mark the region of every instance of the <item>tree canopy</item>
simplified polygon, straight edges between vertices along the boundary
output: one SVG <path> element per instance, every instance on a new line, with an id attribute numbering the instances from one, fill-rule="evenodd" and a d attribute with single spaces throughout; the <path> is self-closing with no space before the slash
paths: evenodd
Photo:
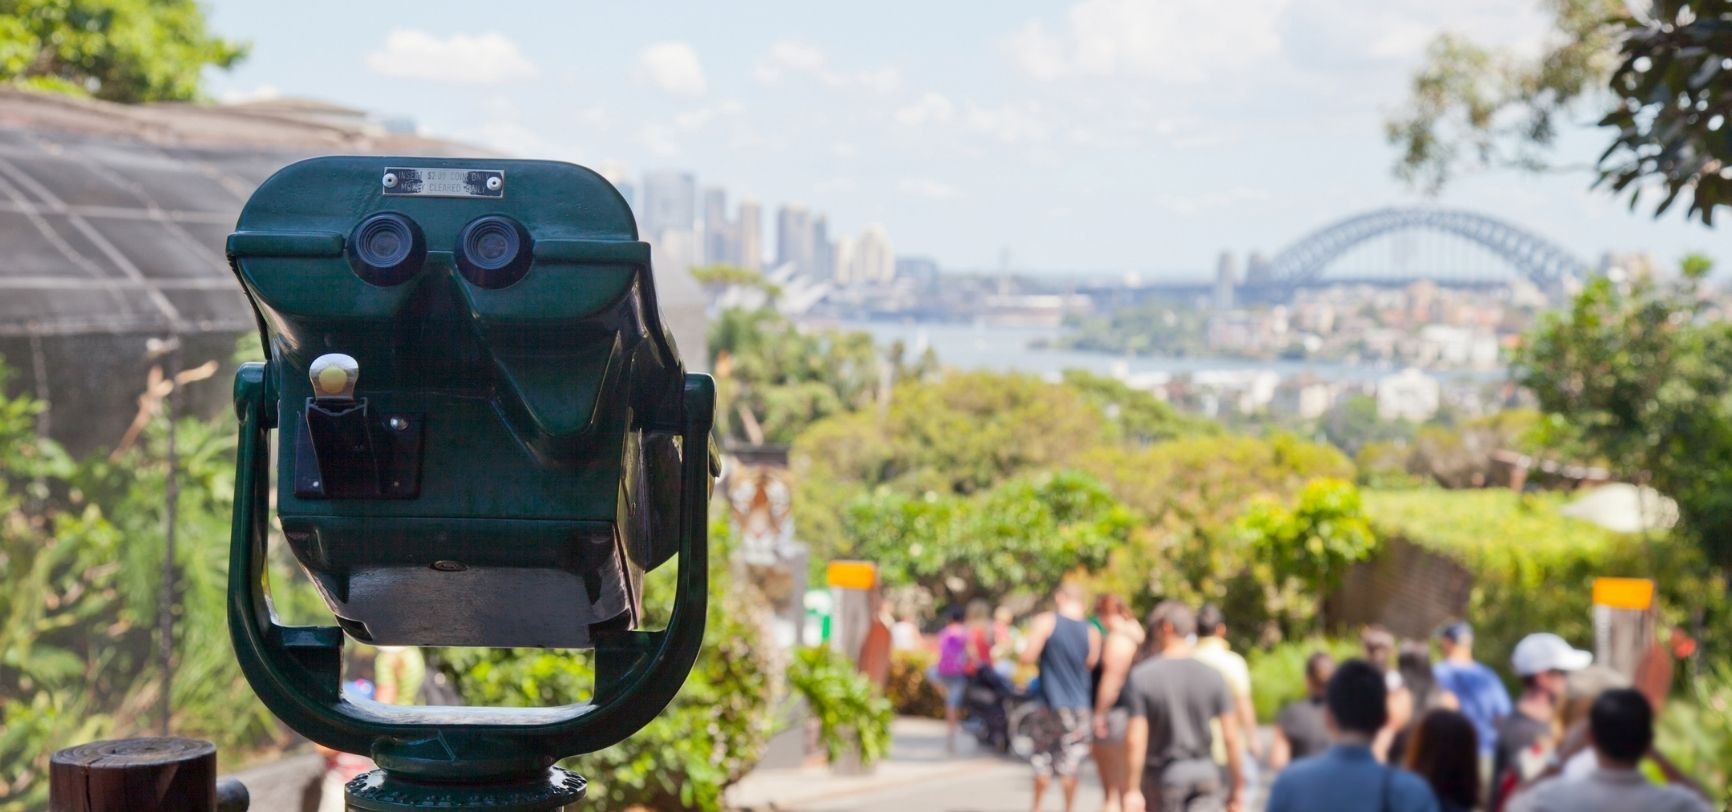
<path id="1" fill-rule="evenodd" d="M 189 101 L 199 97 L 202 71 L 207 66 L 230 68 L 246 55 L 246 45 L 210 33 L 203 11 L 195 0 L 0 0 L 0 78 L 34 87 L 91 96 L 115 102 Z"/>
<path id="2" fill-rule="evenodd" d="M 1514 360 L 1516 380 L 1533 392 L 1554 431 L 1554 442 L 1606 461 L 1617 476 L 1653 486 L 1677 500 L 1683 529 L 1702 542 L 1710 558 L 1722 567 L 1732 567 L 1732 325 L 1720 318 L 1710 318 L 1701 287 L 1711 265 L 1701 257 L 1685 259 L 1680 277 L 1666 282 L 1646 273 L 1622 283 L 1604 277 L 1591 281 L 1566 310 L 1550 315 L 1530 334 Z"/>
<path id="3" fill-rule="evenodd" d="M 1728 98 L 1732 98 L 1732 5 L 1722 0 L 1651 0 L 1641 4 L 1616 0 L 1547 0 L 1557 34 L 1540 53 L 1527 57 L 1512 50 L 1490 48 L 1447 33 L 1431 44 L 1425 65 L 1413 76 L 1410 102 L 1386 123 L 1387 136 L 1400 151 L 1395 174 L 1423 189 L 1434 192 L 1463 170 L 1511 166 L 1534 170 L 1554 167 L 1553 148 L 1561 131 L 1578 115 L 1611 130 L 1610 143 L 1594 164 L 1600 187 L 1628 196 L 1631 207 L 1650 205 L 1658 217 L 1682 197 L 1689 201 L 1689 214 L 1710 225 L 1716 209 L 1732 202 L 1732 146 L 1725 120 Z"/>
<path id="4" fill-rule="evenodd" d="M 887 398 L 891 387 L 899 378 L 915 378 L 930 374 L 936 365 L 930 354 L 909 363 L 900 345 L 881 351 L 868 333 L 831 330 L 804 331 L 772 309 L 724 309 L 709 327 L 710 360 L 718 382 L 717 432 L 724 437 L 754 444 L 769 443 L 788 444 L 808 425 L 828 417 L 864 409 Z"/>
<path id="5" fill-rule="evenodd" d="M 1065 471 L 1012 480 L 974 496 L 927 494 L 911 495 L 887 487 L 878 489 L 852 503 L 844 525 L 856 553 L 878 563 L 890 583 L 921 585 L 934 595 L 946 595 L 959 603 L 978 595 L 995 599 L 1016 590 L 1042 595 L 1058 585 L 1061 578 L 1074 571 L 1093 571 L 1104 565 L 1111 550 L 1127 542 L 1133 516 L 1099 482 L 1083 474 Z"/>

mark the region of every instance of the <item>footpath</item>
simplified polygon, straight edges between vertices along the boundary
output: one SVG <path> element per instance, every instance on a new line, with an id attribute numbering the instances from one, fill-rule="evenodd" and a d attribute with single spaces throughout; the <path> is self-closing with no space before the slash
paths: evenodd
<path id="1" fill-rule="evenodd" d="M 1026 763 L 977 748 L 971 737 L 960 736 L 955 754 L 946 751 L 943 721 L 900 717 L 893 723 L 891 753 L 865 774 L 846 775 L 823 766 L 758 769 L 730 790 L 727 800 L 731 808 L 753 812 L 838 812 L 842 810 L 894 810 L 898 812 L 947 812 L 951 810 L 1027 812 L 1031 778 Z M 1099 790 L 1091 767 L 1086 765 L 1079 809 L 1098 809 Z M 1057 797 L 1049 800 L 1051 809 L 1059 809 Z"/>

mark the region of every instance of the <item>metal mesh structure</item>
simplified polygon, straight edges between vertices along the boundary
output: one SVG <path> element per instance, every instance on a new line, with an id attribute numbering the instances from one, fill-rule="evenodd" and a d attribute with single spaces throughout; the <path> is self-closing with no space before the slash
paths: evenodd
<path id="1" fill-rule="evenodd" d="M 409 135 L 392 135 L 368 123 L 363 114 L 326 105 L 283 103 L 230 108 L 183 105 L 122 106 L 0 89 L 0 355 L 14 372 L 9 388 L 29 392 L 51 404 L 42 427 L 77 453 L 108 446 L 118 438 L 134 414 L 149 365 L 149 340 L 178 337 L 188 367 L 209 360 L 230 361 L 237 336 L 255 328 L 253 317 L 223 255 L 223 245 L 248 194 L 271 173 L 290 162 L 321 153 L 475 155 L 475 149 Z M 216 383 L 187 389 L 193 412 L 214 413 L 227 398 L 226 373 Z"/>

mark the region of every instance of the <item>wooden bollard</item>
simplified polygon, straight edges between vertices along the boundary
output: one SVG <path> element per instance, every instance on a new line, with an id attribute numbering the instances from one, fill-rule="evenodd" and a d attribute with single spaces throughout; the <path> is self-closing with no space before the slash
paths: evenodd
<path id="1" fill-rule="evenodd" d="M 217 766 L 215 745 L 203 740 L 168 737 L 99 741 L 56 751 L 50 762 L 50 812 L 217 812 Z"/>

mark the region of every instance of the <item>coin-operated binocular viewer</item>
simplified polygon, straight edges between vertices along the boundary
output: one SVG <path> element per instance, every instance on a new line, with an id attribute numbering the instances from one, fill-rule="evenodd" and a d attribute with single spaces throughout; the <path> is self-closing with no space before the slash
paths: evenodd
<path id="1" fill-rule="evenodd" d="M 611 746 L 649 723 L 678 692 L 699 651 L 706 608 L 706 516 L 715 460 L 709 442 L 715 387 L 708 376 L 685 373 L 657 307 L 647 244 L 637 241 L 631 211 L 610 184 L 588 169 L 557 162 L 334 157 L 295 163 L 268 179 L 246 204 L 226 251 L 258 317 L 269 361 L 241 368 L 234 393 L 241 427 L 230 577 L 229 625 L 243 671 L 265 704 L 292 728 L 323 746 L 372 756 L 380 768 L 348 786 L 351 809 L 558 810 L 583 796 L 583 779 L 554 766 L 558 759 Z M 394 707 L 342 695 L 339 667 L 344 635 L 377 645 L 594 648 L 597 692 L 589 703 L 551 708 Z M 293 627 L 277 624 L 268 602 L 265 570 L 275 432 L 275 504 L 286 541 L 336 617 L 336 627 Z M 641 574 L 679 556 L 677 598 L 664 631 L 639 631 Z"/>

